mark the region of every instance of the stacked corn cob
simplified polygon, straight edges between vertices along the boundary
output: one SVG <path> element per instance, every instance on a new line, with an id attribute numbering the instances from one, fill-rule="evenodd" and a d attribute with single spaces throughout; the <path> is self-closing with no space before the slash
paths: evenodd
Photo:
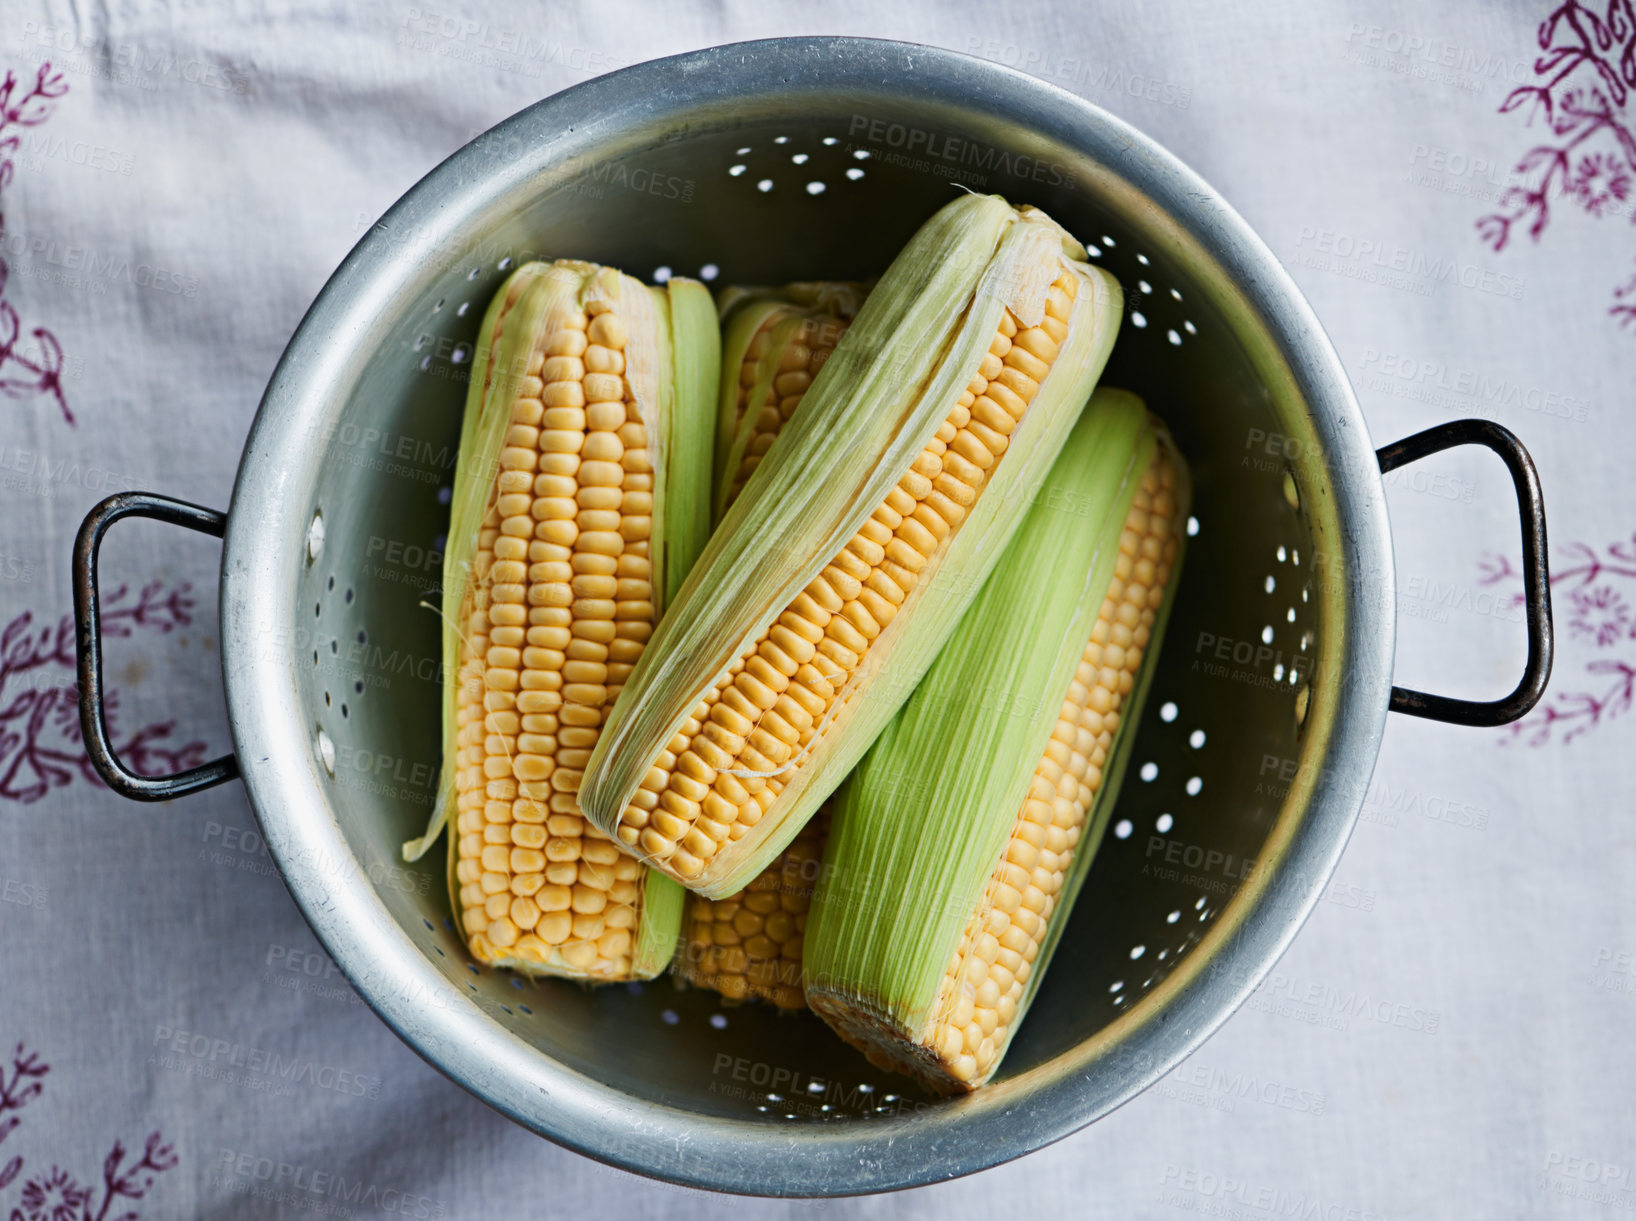
<path id="1" fill-rule="evenodd" d="M 474 956 L 503 966 L 600 981 L 654 976 L 680 943 L 679 975 L 729 996 L 813 1009 L 878 1064 L 909 1072 L 943 1093 L 974 1088 L 993 1074 L 1035 991 L 1109 814 L 1166 612 L 1179 556 L 1188 480 L 1170 438 L 1131 394 L 1093 390 L 1121 317 L 1120 288 L 1043 212 L 967 194 L 932 217 L 873 288 L 817 283 L 724 292 L 721 331 L 702 287 L 681 280 L 650 290 L 610 269 L 569 262 L 520 268 L 489 307 L 468 402 L 444 583 L 449 663 L 444 798 L 420 852 L 450 817 L 450 891 Z M 839 785 L 832 835 L 818 811 Z"/>
<path id="2" fill-rule="evenodd" d="M 866 286 L 846 283 L 797 283 L 778 291 L 728 290 L 723 299 L 724 356 L 717 433 L 716 492 L 721 511 L 734 500 L 797 407 L 858 311 Z M 801 986 L 801 945 L 824 842 L 825 817 L 820 813 L 742 892 L 719 900 L 690 894 L 677 972 L 683 979 L 736 1000 L 761 998 L 787 1010 L 806 1007 Z"/>

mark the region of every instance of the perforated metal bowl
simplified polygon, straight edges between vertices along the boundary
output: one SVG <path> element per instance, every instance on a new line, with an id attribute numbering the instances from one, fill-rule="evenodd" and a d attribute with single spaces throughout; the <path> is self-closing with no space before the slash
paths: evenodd
<path id="1" fill-rule="evenodd" d="M 548 98 L 486 133 L 427 176 L 376 224 L 322 291 L 275 370 L 245 450 L 224 535 L 221 652 L 238 762 L 273 856 L 319 938 L 372 1007 L 427 1060 L 516 1121 L 598 1159 L 679 1182 L 743 1192 L 838 1195 L 925 1183 L 994 1165 L 1064 1136 L 1130 1098 L 1192 1050 L 1242 1002 L 1292 938 L 1334 866 L 1365 794 L 1389 704 L 1453 719 L 1510 719 L 1538 697 L 1550 659 L 1537 491 L 1526 456 L 1505 431 L 1475 422 L 1395 447 L 1390 463 L 1469 439 L 1496 447 L 1510 461 L 1524 505 L 1532 600 L 1530 676 L 1508 702 L 1473 707 L 1392 690 L 1394 581 L 1380 468 L 1340 364 L 1305 302 L 1266 248 L 1208 186 L 1142 134 L 1076 97 L 1001 67 L 930 47 L 846 39 L 789 39 L 724 47 L 636 66 Z M 527 980 L 473 964 L 451 926 L 440 860 L 405 867 L 398 846 L 426 823 L 439 753 L 439 620 L 417 604 L 436 587 L 470 350 L 487 299 L 516 262 L 571 254 L 662 279 L 668 269 L 729 284 L 875 275 L 959 183 L 1044 207 L 1124 283 L 1129 310 L 1105 381 L 1137 390 L 1168 420 L 1194 471 L 1196 528 L 1128 784 L 1056 961 L 995 1082 L 965 1100 L 934 1101 L 869 1066 L 810 1016 L 788 1017 L 661 982 L 597 989 Z M 222 533 L 222 515 L 148 495 L 99 505 L 83 529 L 77 560 L 86 741 L 111 783 L 134 796 L 168 796 L 234 775 L 232 758 L 177 778 L 142 780 L 121 768 L 100 728 L 94 552 L 110 522 L 136 512 Z"/>

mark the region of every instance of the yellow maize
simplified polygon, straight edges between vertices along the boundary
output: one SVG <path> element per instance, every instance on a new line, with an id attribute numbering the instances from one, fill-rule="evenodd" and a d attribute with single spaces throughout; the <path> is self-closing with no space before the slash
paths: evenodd
<path id="1" fill-rule="evenodd" d="M 1186 471 L 1168 436 L 1132 394 L 1098 390 L 1014 543 L 915 694 L 841 791 L 805 946 L 806 998 L 813 1009 L 878 1067 L 909 1073 L 939 1093 L 974 1089 L 993 1074 L 1036 989 L 1112 809 L 1179 567 L 1188 498 Z"/>
<path id="2" fill-rule="evenodd" d="M 811 282 L 793 284 L 775 293 L 730 289 L 723 294 L 724 354 L 718 428 L 717 495 L 723 506 L 732 502 L 793 413 L 857 312 L 866 287 L 858 284 Z M 696 894 L 688 896 L 683 947 L 675 966 L 681 978 L 735 1000 L 762 999 L 785 1009 L 805 1008 L 801 987 L 801 941 L 822 850 L 824 817 L 820 816 L 804 828 L 781 854 L 739 894 L 718 901 Z"/>
<path id="3" fill-rule="evenodd" d="M 586 770 L 582 801 L 589 819 L 645 861 L 709 898 L 729 895 L 747 883 L 790 841 L 914 687 L 1004 547 L 1105 361 L 1121 314 L 1118 285 L 1085 262 L 1083 248 L 1038 210 L 1014 208 L 998 197 L 967 195 L 932 217 L 888 270 L 808 390 L 803 404 L 731 507 L 613 713 Z"/>
<path id="4" fill-rule="evenodd" d="M 470 388 L 445 561 L 446 655 L 452 664 L 442 814 L 456 822 L 450 845 L 451 894 L 469 948 L 477 960 L 527 971 L 603 980 L 653 977 L 669 961 L 679 929 L 681 892 L 645 869 L 581 816 L 579 780 L 608 710 L 646 645 L 662 605 L 702 546 L 708 520 L 703 488 L 720 346 L 712 307 L 703 286 L 679 279 L 654 290 L 608 267 L 561 261 L 520 267 L 503 286 L 484 321 Z M 405 854 L 422 852 L 438 829 L 432 831 Z"/>

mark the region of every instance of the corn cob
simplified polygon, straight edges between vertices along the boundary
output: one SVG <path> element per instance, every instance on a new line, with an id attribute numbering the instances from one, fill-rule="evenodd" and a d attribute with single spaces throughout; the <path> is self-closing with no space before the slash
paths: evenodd
<path id="1" fill-rule="evenodd" d="M 484 319 L 469 389 L 445 561 L 446 755 L 440 814 L 457 820 L 449 845 L 450 895 L 476 959 L 524 971 L 606 981 L 654 976 L 670 961 L 680 928 L 682 891 L 641 865 L 580 816 L 578 782 L 605 715 L 708 533 L 707 467 L 719 357 L 719 333 L 707 289 L 679 278 L 656 290 L 612 269 L 565 260 L 524 266 L 508 278 Z M 427 836 L 405 848 L 417 856 L 437 833 L 436 818 Z"/>
<path id="2" fill-rule="evenodd" d="M 867 286 L 854 283 L 802 282 L 777 291 L 730 289 L 723 294 L 724 335 L 723 371 L 717 430 L 715 515 L 718 519 L 744 486 L 858 312 Z"/>
<path id="3" fill-rule="evenodd" d="M 864 285 L 814 282 L 793 284 L 778 292 L 728 289 L 723 295 L 724 359 L 718 422 L 717 497 L 723 510 L 738 494 L 800 402 L 857 311 L 865 291 Z M 821 812 L 744 890 L 724 900 L 688 895 L 683 948 L 677 960 L 677 974 L 692 984 L 717 991 L 731 1000 L 762 999 L 785 1009 L 805 1008 L 801 985 L 801 942 L 828 821 Z"/>
<path id="4" fill-rule="evenodd" d="M 787 1011 L 806 1008 L 802 988 L 803 939 L 811 900 L 821 861 L 828 820 L 824 811 L 807 823 L 774 862 L 734 897 L 714 900 L 695 894 L 688 896 L 683 949 L 678 960 L 679 974 L 690 983 L 714 990 L 730 1000 L 761 999 Z"/>
<path id="5" fill-rule="evenodd" d="M 837 796 L 834 820 L 805 943 L 805 995 L 812 1009 L 879 1067 L 910 1073 L 938 1093 L 972 1090 L 994 1073 L 1038 986 L 1113 808 L 1174 589 L 1189 499 L 1186 469 L 1164 430 L 1131 394 L 1099 390 L 1068 442 L 1035 508 L 922 684 Z"/>
<path id="6" fill-rule="evenodd" d="M 803 405 L 727 513 L 614 708 L 588 765 L 580 798 L 589 819 L 645 861 L 709 898 L 738 891 L 786 846 L 915 686 L 1013 532 L 1105 362 L 1120 317 L 1121 296 L 1112 278 L 1085 263 L 1084 249 L 1042 213 L 990 196 L 963 195 L 928 221 L 886 272 L 806 394 Z"/>

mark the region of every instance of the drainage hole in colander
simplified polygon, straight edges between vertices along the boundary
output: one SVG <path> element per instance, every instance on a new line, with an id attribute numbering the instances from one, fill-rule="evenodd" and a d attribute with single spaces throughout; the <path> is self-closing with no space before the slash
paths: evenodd
<path id="1" fill-rule="evenodd" d="M 1146 280 L 1138 280 L 1138 289 L 1145 294 L 1151 294 L 1153 290 L 1151 285 Z M 1142 261 L 1145 262 L 1144 258 Z"/>
<path id="2" fill-rule="evenodd" d="M 465 316 L 469 310 L 470 302 L 468 301 L 460 304 L 456 311 L 457 316 Z"/>
<path id="3" fill-rule="evenodd" d="M 512 987 L 517 990 L 522 990 L 523 986 L 522 981 L 515 976 L 511 976 L 509 981 Z"/>
<path id="4" fill-rule="evenodd" d="M 871 155 L 870 150 L 860 148 L 853 150 L 853 156 L 856 160 L 867 160 Z"/>
<path id="5" fill-rule="evenodd" d="M 1167 338 L 1172 345 L 1179 346 L 1182 342 L 1180 334 L 1174 329 L 1167 330 Z"/>
<path id="6" fill-rule="evenodd" d="M 1206 733 L 1202 730 L 1194 730 L 1190 736 L 1189 741 L 1189 745 L 1194 749 L 1199 749 L 1203 747 L 1206 741 Z"/>
<path id="7" fill-rule="evenodd" d="M 1116 838 L 1121 839 L 1126 839 L 1131 835 L 1133 828 L 1133 824 L 1127 819 L 1122 819 L 1117 822 L 1113 828 L 1113 832 Z"/>
<path id="8" fill-rule="evenodd" d="M 452 487 L 446 485 L 441 487 L 437 491 L 437 503 L 441 506 L 449 506 L 452 502 Z"/>
<path id="9" fill-rule="evenodd" d="M 1276 588 L 1276 578 L 1270 574 L 1265 578 L 1264 585 L 1265 592 L 1269 594 L 1273 593 Z"/>
<path id="10" fill-rule="evenodd" d="M 1111 236 L 1103 235 L 1102 240 L 1103 244 L 1108 247 L 1115 247 L 1117 244 L 1115 240 Z"/>
<path id="11" fill-rule="evenodd" d="M 355 694 L 362 694 L 364 688 L 361 680 L 357 680 L 354 685 Z"/>
<path id="12" fill-rule="evenodd" d="M 1276 683 L 1283 680 L 1285 669 L 1282 663 L 1278 663 L 1274 669 L 1273 676 Z"/>
<path id="13" fill-rule="evenodd" d="M 364 630 L 360 629 L 357 635 L 357 640 L 360 645 L 367 643 L 367 635 Z"/>
<path id="14" fill-rule="evenodd" d="M 514 1011 L 508 1006 L 502 1003 L 498 1006 L 508 1015 L 514 1015 Z"/>
<path id="15" fill-rule="evenodd" d="M 673 272 L 669 266 L 662 265 L 654 269 L 652 277 L 655 283 L 660 284 L 666 283 L 671 279 Z"/>
<path id="16" fill-rule="evenodd" d="M 435 313 L 441 310 L 445 302 L 443 298 L 437 300 L 432 307 L 432 312 Z"/>
<path id="17" fill-rule="evenodd" d="M 468 280 L 475 280 L 479 275 L 481 271 L 481 267 L 472 267 L 467 276 Z"/>
<path id="18" fill-rule="evenodd" d="M 1293 623 L 1296 621 L 1296 613 L 1294 607 L 1288 608 L 1286 617 L 1288 622 Z"/>
<path id="19" fill-rule="evenodd" d="M 424 372 L 429 370 L 431 366 L 431 357 L 429 356 L 423 357 L 419 365 L 419 369 Z"/>
<path id="20" fill-rule="evenodd" d="M 1199 532 L 1200 528 L 1198 519 L 1194 516 L 1190 516 L 1187 523 L 1187 533 L 1189 537 L 1196 536 Z"/>
<path id="21" fill-rule="evenodd" d="M 1135 946 L 1130 950 L 1129 955 L 1130 959 L 1134 961 L 1141 958 L 1146 953 L 1146 946 L 1140 944 Z"/>
<path id="22" fill-rule="evenodd" d="M 1179 921 L 1181 914 L 1180 910 L 1174 910 L 1166 916 L 1167 923 L 1174 924 Z M 1162 957 L 1165 955 L 1166 951 L 1161 950 L 1159 956 Z"/>
<path id="23" fill-rule="evenodd" d="M 331 643 L 331 648 L 332 654 L 338 654 L 338 641 L 332 638 Z"/>
<path id="24" fill-rule="evenodd" d="M 660 1015 L 662 1021 L 668 1025 L 674 1026 L 678 1024 L 680 1020 L 679 1015 L 673 1010 L 667 1008 L 663 1010 Z"/>
<path id="25" fill-rule="evenodd" d="M 1171 288 L 1170 293 L 1174 300 L 1179 302 L 1183 300 L 1182 294 L 1176 288 Z"/>
<path id="26" fill-rule="evenodd" d="M 1141 779 L 1145 782 L 1151 782 L 1157 778 L 1158 772 L 1158 768 L 1156 764 L 1150 761 L 1143 764 L 1139 773 Z"/>
<path id="27" fill-rule="evenodd" d="M 325 690 L 324 699 L 326 707 L 331 706 L 331 697 L 329 692 Z"/>
<path id="28" fill-rule="evenodd" d="M 504 271 L 510 268 L 512 261 L 511 256 L 505 256 L 498 260 L 496 266 L 497 270 Z"/>
<path id="29" fill-rule="evenodd" d="M 349 587 L 345 590 L 344 597 L 345 603 L 350 604 L 353 602 L 355 594 L 353 589 Z"/>
<path id="30" fill-rule="evenodd" d="M 816 196 L 823 193 L 827 185 L 820 181 L 811 181 L 806 184 L 805 190 L 808 194 Z"/>
<path id="31" fill-rule="evenodd" d="M 434 949 L 440 957 L 447 957 L 445 951 L 439 946 L 433 945 Z"/>
<path id="32" fill-rule="evenodd" d="M 343 719 L 349 719 L 349 710 L 347 704 L 343 703 L 340 708 Z"/>
<path id="33" fill-rule="evenodd" d="M 1196 775 L 1188 779 L 1185 786 L 1185 792 L 1190 796 L 1197 796 L 1202 790 L 1202 779 Z M 346 708 L 343 704 L 343 716 Z"/>
<path id="34" fill-rule="evenodd" d="M 1132 324 L 1138 328 L 1145 328 L 1147 324 L 1147 318 L 1139 311 L 1132 310 L 1130 317 Z"/>
<path id="35" fill-rule="evenodd" d="M 1264 625 L 1261 636 L 1264 644 L 1270 644 L 1273 642 L 1274 634 L 1273 628 L 1269 625 Z"/>
<path id="36" fill-rule="evenodd" d="M 1160 708 L 1159 713 L 1161 720 L 1167 723 L 1174 722 L 1178 715 L 1178 706 L 1172 701 L 1166 701 Z"/>
<path id="37" fill-rule="evenodd" d="M 851 167 L 845 171 L 845 175 L 849 180 L 856 181 L 865 177 L 865 172 L 861 168 Z"/>
<path id="38" fill-rule="evenodd" d="M 1169 832 L 1174 824 L 1174 820 L 1171 814 L 1167 812 L 1162 814 L 1156 819 L 1155 826 L 1156 830 L 1161 834 Z"/>
<path id="39" fill-rule="evenodd" d="M 321 603 L 315 603 L 315 618 L 321 616 Z"/>
<path id="40" fill-rule="evenodd" d="M 1090 258 L 1100 258 L 1103 252 L 1100 248 L 1093 244 L 1087 243 L 1084 245 Z"/>
<path id="41" fill-rule="evenodd" d="M 1198 332 L 1194 323 L 1189 320 L 1184 320 L 1183 324 L 1183 328 L 1190 335 L 1196 336 Z"/>
<path id="42" fill-rule="evenodd" d="M 1109 988 L 1109 993 L 1118 993 L 1123 989 L 1124 985 L 1123 980 L 1112 982 Z"/>
<path id="43" fill-rule="evenodd" d="M 747 168 L 744 164 L 735 164 L 729 167 L 728 172 L 730 176 L 737 177 L 746 172 Z"/>
<path id="44" fill-rule="evenodd" d="M 781 145 L 788 143 L 790 137 L 786 136 L 779 136 L 774 138 L 774 143 Z"/>
<path id="45" fill-rule="evenodd" d="M 626 981 L 625 988 L 628 994 L 635 995 L 640 995 L 644 990 L 644 986 L 641 981 Z"/>
<path id="46" fill-rule="evenodd" d="M 700 279 L 704 281 L 713 281 L 719 276 L 719 267 L 713 263 L 707 263 L 700 268 L 699 273 Z"/>
<path id="47" fill-rule="evenodd" d="M 719 1030 L 725 1029 L 728 1025 L 728 1020 L 726 1016 L 718 1012 L 710 1016 L 709 1023 L 712 1028 Z"/>
<path id="48" fill-rule="evenodd" d="M 742 156 L 751 153 L 752 149 L 749 145 L 736 150 L 736 155 Z"/>
<path id="49" fill-rule="evenodd" d="M 757 190 L 763 193 L 770 192 L 773 188 L 773 181 L 770 179 L 763 179 L 757 182 Z"/>
<path id="50" fill-rule="evenodd" d="M 805 153 L 799 153 L 792 155 L 791 160 L 796 165 L 805 164 L 809 159 L 809 155 Z"/>
<path id="51" fill-rule="evenodd" d="M 532 1009 L 525 1005 L 520 1005 L 519 1008 L 524 1015 L 533 1016 L 533 1012 Z"/>

